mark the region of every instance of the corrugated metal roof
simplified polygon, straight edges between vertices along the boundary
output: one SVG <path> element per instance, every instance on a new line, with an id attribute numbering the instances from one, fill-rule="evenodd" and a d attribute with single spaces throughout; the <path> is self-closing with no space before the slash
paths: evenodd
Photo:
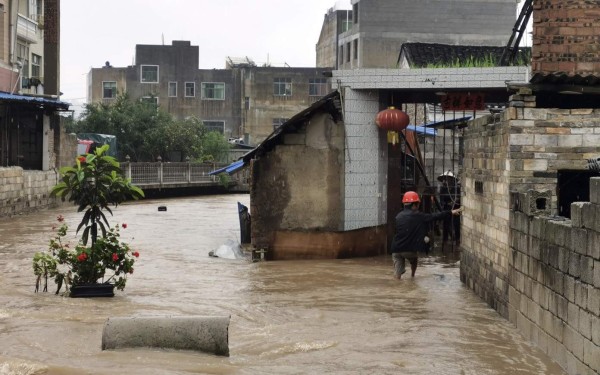
<path id="1" fill-rule="evenodd" d="M 28 96 L 24 95 L 12 94 L 4 92 L 0 92 L 0 101 L 8 101 L 19 102 L 37 105 L 46 105 L 61 109 L 68 110 L 70 103 L 60 101 L 41 97 L 35 96 Z"/>

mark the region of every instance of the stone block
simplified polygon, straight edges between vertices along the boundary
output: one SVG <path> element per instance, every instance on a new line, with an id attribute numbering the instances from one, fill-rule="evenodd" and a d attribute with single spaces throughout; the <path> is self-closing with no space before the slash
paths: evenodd
<path id="1" fill-rule="evenodd" d="M 575 278 L 569 275 L 565 274 L 563 277 L 564 293 L 565 298 L 571 303 L 575 303 Z"/>
<path id="2" fill-rule="evenodd" d="M 592 328 L 591 314 L 585 310 L 584 309 L 580 309 L 580 314 L 578 324 L 578 332 L 582 335 L 589 340 L 591 340 Z"/>
<path id="3" fill-rule="evenodd" d="M 595 288 L 600 288 L 600 261 L 596 260 L 594 261 L 593 274 L 594 274 L 593 279 L 593 284 Z"/>
<path id="4" fill-rule="evenodd" d="M 588 302 L 588 285 L 583 283 L 578 280 L 576 280 L 574 285 L 575 289 L 575 304 L 576 304 L 582 308 L 587 309 L 588 307 L 587 300 Z"/>
<path id="5" fill-rule="evenodd" d="M 596 221 L 595 223 L 596 217 L 596 205 L 595 205 L 591 203 L 587 202 L 583 205 L 582 220 L 582 224 L 583 228 L 585 228 L 592 229 L 596 227 Z"/>
<path id="6" fill-rule="evenodd" d="M 591 203 L 600 204 L 600 177 L 594 177 L 590 178 L 590 201 Z"/>
<path id="7" fill-rule="evenodd" d="M 594 260 L 590 257 L 582 255 L 580 259 L 580 278 L 582 282 L 593 286 L 593 278 Z"/>
<path id="8" fill-rule="evenodd" d="M 573 202 L 570 207 L 572 226 L 575 228 L 583 228 L 584 226 L 583 221 L 584 223 L 583 216 L 583 206 L 586 204 L 591 204 L 588 202 Z"/>
<path id="9" fill-rule="evenodd" d="M 600 260 L 600 233 L 595 231 L 588 231 L 588 237 L 587 244 L 588 248 L 587 251 L 587 255 L 591 257 L 596 260 Z"/>
<path id="10" fill-rule="evenodd" d="M 588 307 L 587 307 L 589 312 L 594 315 L 600 317 L 600 288 L 590 287 L 588 289 Z"/>
<path id="11" fill-rule="evenodd" d="M 588 340 L 584 340 L 584 355 L 583 362 L 597 373 L 600 373 L 600 346 L 599 346 Z M 593 373 L 592 371 L 588 373 Z"/>
<path id="12" fill-rule="evenodd" d="M 580 228 L 572 228 L 570 231 L 571 243 L 567 245 L 571 250 L 581 255 L 587 255 L 588 250 L 587 245 L 588 236 L 587 234 L 588 230 Z"/>
<path id="13" fill-rule="evenodd" d="M 563 334 L 563 342 L 567 350 L 571 352 L 576 357 L 581 361 L 583 358 L 583 347 L 584 337 L 568 324 L 565 324 Z"/>
<path id="14" fill-rule="evenodd" d="M 568 309 L 569 303 L 567 299 L 562 296 L 558 295 L 557 294 L 556 301 L 557 311 L 557 315 L 561 320 L 566 321 L 567 321 L 568 315 Z"/>
<path id="15" fill-rule="evenodd" d="M 565 247 L 561 247 L 557 250 L 559 251 L 558 262 L 558 269 L 562 272 L 568 272 L 569 268 L 569 256 L 571 253 L 571 251 Z"/>
<path id="16" fill-rule="evenodd" d="M 581 267 L 580 263 L 581 255 L 574 252 L 570 252 L 569 255 L 569 268 L 568 273 L 575 278 L 579 278 L 581 273 Z"/>
<path id="17" fill-rule="evenodd" d="M 592 342 L 596 345 L 600 346 L 600 317 L 592 315 L 591 319 L 592 327 Z"/>

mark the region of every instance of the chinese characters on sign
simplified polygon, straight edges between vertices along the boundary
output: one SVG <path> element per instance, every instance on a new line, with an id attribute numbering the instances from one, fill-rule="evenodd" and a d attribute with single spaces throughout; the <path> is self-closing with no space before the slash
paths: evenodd
<path id="1" fill-rule="evenodd" d="M 441 102 L 442 108 L 444 111 L 451 110 L 481 110 L 485 109 L 485 102 L 483 93 L 450 93 L 443 96 Z"/>

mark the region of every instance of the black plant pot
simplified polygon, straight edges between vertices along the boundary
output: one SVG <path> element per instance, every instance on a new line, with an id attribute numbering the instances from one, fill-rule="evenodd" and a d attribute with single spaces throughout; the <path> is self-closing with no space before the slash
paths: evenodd
<path id="1" fill-rule="evenodd" d="M 75 298 L 102 297 L 114 297 L 114 284 L 106 283 L 98 284 L 93 284 L 73 285 L 71 288 L 70 297 Z"/>

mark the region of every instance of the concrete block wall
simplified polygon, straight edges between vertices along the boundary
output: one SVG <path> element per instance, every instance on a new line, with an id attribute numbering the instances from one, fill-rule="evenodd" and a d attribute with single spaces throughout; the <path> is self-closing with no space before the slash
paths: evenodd
<path id="1" fill-rule="evenodd" d="M 600 56 L 597 52 L 598 48 L 598 31 L 600 27 L 600 19 L 598 15 L 600 11 L 600 5 L 597 1 L 577 0 L 571 0 L 566 2 L 562 0 L 534 0 L 533 5 L 532 67 L 533 73 L 552 73 L 561 72 L 569 74 L 579 74 L 583 75 L 592 74 L 596 75 L 600 70 Z"/>
<path id="2" fill-rule="evenodd" d="M 462 204 L 465 210 L 462 216 L 461 265 L 460 275 L 463 282 L 504 317 L 508 317 L 508 283 L 509 237 L 507 229 L 509 221 L 509 185 L 510 173 L 508 160 L 509 154 L 509 130 L 506 125 L 507 113 L 502 116 L 487 116 L 473 121 L 465 131 L 464 138 L 465 153 L 463 162 L 462 187 L 463 191 Z"/>
<path id="3" fill-rule="evenodd" d="M 0 217 L 6 217 L 29 212 L 39 209 L 55 206 L 59 201 L 55 198 L 50 196 L 49 191 L 58 181 L 58 174 L 54 171 L 25 171 L 19 167 L 2 167 L 0 170 Z"/>
<path id="4" fill-rule="evenodd" d="M 570 374 L 600 374 L 600 219 L 600 185 L 600 178 L 593 178 L 589 188 L 594 192 L 592 202 L 572 203 L 572 220 L 556 220 L 552 217 L 535 217 L 513 209 L 510 214 L 509 303 L 509 320 L 516 325 L 520 332 L 561 365 Z"/>
<path id="5" fill-rule="evenodd" d="M 379 110 L 379 96 L 377 91 L 361 90 L 354 90 L 347 88 L 343 91 L 344 99 L 344 119 L 346 135 L 344 210 L 344 230 L 350 230 L 381 225 L 387 222 L 386 211 L 387 191 L 386 187 L 387 169 L 387 145 L 386 135 L 375 124 L 375 118 Z"/>

